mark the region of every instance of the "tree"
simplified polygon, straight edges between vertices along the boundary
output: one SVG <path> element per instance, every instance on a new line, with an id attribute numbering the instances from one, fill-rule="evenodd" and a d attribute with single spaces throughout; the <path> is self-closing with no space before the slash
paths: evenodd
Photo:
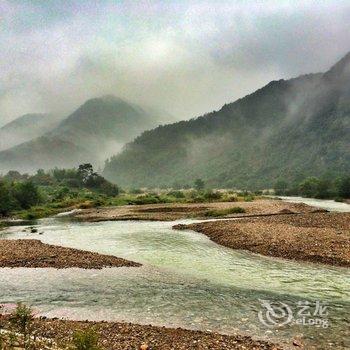
<path id="1" fill-rule="evenodd" d="M 52 185 L 54 184 L 54 180 L 49 173 L 44 173 L 46 172 L 42 169 L 39 169 L 35 175 L 31 177 L 31 179 L 35 184 L 40 185 Z"/>
<path id="2" fill-rule="evenodd" d="M 299 184 L 299 190 L 302 196 L 309 197 L 315 197 L 317 193 L 319 185 L 319 180 L 315 177 L 309 177 L 307 178 Z"/>
<path id="3" fill-rule="evenodd" d="M 86 163 L 84 164 L 79 165 L 78 170 L 78 175 L 84 185 L 94 173 L 93 167 L 90 163 Z"/>
<path id="4" fill-rule="evenodd" d="M 276 195 L 285 195 L 288 187 L 288 183 L 284 180 L 281 179 L 277 181 L 274 186 L 274 190 Z"/>
<path id="5" fill-rule="evenodd" d="M 23 304 L 18 303 L 15 311 L 11 314 L 9 319 L 10 323 L 15 329 L 16 331 L 20 332 L 23 336 L 24 340 L 23 344 L 25 349 L 31 349 L 30 342 L 31 338 L 30 337 L 32 330 L 32 325 L 34 317 L 32 309 Z"/>
<path id="6" fill-rule="evenodd" d="M 33 182 L 29 181 L 24 181 L 26 182 L 22 182 L 16 183 L 14 184 L 13 193 L 14 197 L 20 206 L 20 207 L 24 209 L 28 209 L 32 206 L 40 204 L 41 200 L 41 197 L 38 188 Z"/>
<path id="7" fill-rule="evenodd" d="M 11 199 L 9 187 L 6 182 L 1 181 L 0 184 L 0 216 L 5 216 L 10 212 L 11 208 L 11 204 L 12 200 Z"/>
<path id="8" fill-rule="evenodd" d="M 199 178 L 195 180 L 194 185 L 194 186 L 197 191 L 200 191 L 204 189 L 205 185 L 204 181 L 201 179 Z"/>
<path id="9" fill-rule="evenodd" d="M 28 175 L 27 174 L 23 174 L 23 175 L 19 173 L 20 172 L 14 170 L 10 170 L 4 177 L 6 180 L 11 181 L 17 181 L 24 180 L 28 179 Z"/>
<path id="10" fill-rule="evenodd" d="M 340 179 L 337 184 L 337 191 L 339 196 L 343 198 L 350 198 L 350 176 L 348 176 Z"/>
<path id="11" fill-rule="evenodd" d="M 319 179 L 317 186 L 317 190 L 315 196 L 317 198 L 323 199 L 331 197 L 331 189 L 332 185 L 330 181 L 326 179 L 321 179 L 320 181 Z"/>

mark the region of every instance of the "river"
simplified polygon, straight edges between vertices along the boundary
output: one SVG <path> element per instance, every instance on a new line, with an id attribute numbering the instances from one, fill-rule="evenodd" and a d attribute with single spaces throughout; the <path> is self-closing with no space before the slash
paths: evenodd
<path id="1" fill-rule="evenodd" d="M 142 263 L 142 268 L 110 268 L 99 270 L 68 269 L 64 270 L 46 269 L 0 268 L 0 301 L 6 303 L 22 301 L 33 306 L 41 314 L 52 317 L 98 320 L 113 320 L 215 331 L 231 334 L 237 332 L 257 337 L 290 343 L 295 336 L 303 334 L 309 344 L 317 344 L 317 348 L 349 348 L 350 278 L 350 269 L 265 257 L 242 251 L 236 251 L 217 245 L 201 234 L 191 231 L 176 231 L 172 229 L 173 224 L 195 222 L 188 220 L 165 222 L 124 221 L 92 223 L 80 223 L 57 218 L 39 220 L 37 230 L 43 234 L 23 232 L 24 226 L 12 227 L 2 233 L 0 238 L 12 239 L 25 238 L 35 238 L 47 243 L 76 248 L 114 255 Z M 324 327 L 291 323 L 278 327 L 269 328 L 262 322 L 267 320 L 265 309 L 262 305 L 262 300 L 287 304 L 294 317 L 301 308 L 297 303 L 310 302 L 310 311 L 315 312 L 315 304 L 327 304 L 328 315 L 321 316 Z"/>

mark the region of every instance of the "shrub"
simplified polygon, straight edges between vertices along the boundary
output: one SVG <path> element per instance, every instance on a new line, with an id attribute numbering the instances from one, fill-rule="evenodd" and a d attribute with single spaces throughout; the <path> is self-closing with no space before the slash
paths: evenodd
<path id="1" fill-rule="evenodd" d="M 209 217 L 218 217 L 227 215 L 232 214 L 241 213 L 245 213 L 245 209 L 241 207 L 233 207 L 231 208 L 219 210 L 209 210 L 204 213 L 204 216 Z"/>
<path id="2" fill-rule="evenodd" d="M 199 191 L 203 190 L 205 186 L 205 182 L 201 179 L 199 178 L 195 180 L 194 185 L 194 186 L 197 191 Z"/>
<path id="3" fill-rule="evenodd" d="M 206 200 L 217 200 L 221 199 L 222 195 L 220 192 L 215 192 L 213 191 L 209 190 L 205 192 L 204 195 L 203 195 Z"/>
<path id="4" fill-rule="evenodd" d="M 88 329 L 86 330 L 79 330 L 74 332 L 73 337 L 73 349 L 78 350 L 100 350 L 100 348 L 98 345 L 98 337 L 97 333 L 93 330 L 92 329 Z"/>
<path id="5" fill-rule="evenodd" d="M 338 195 L 339 196 L 343 198 L 350 198 L 350 176 L 346 177 L 344 177 L 339 180 L 337 185 L 337 189 Z"/>
<path id="6" fill-rule="evenodd" d="M 238 200 L 237 196 L 230 196 L 225 200 L 228 202 L 237 202 Z"/>
<path id="7" fill-rule="evenodd" d="M 170 196 L 174 197 L 178 199 L 185 198 L 185 196 L 183 192 L 181 191 L 171 191 L 166 194 L 169 196 Z"/>
<path id="8" fill-rule="evenodd" d="M 245 203 L 246 202 L 250 202 L 254 200 L 254 196 L 250 195 L 246 196 L 244 198 Z"/>
<path id="9" fill-rule="evenodd" d="M 130 190 L 129 193 L 132 194 L 140 194 L 144 193 L 144 191 L 138 188 L 134 188 Z"/>
<path id="10" fill-rule="evenodd" d="M 25 349 L 29 346 L 30 338 L 33 329 L 32 325 L 33 321 L 33 312 L 31 308 L 23 304 L 19 303 L 18 303 L 16 308 L 14 312 L 11 314 L 9 319 L 10 323 L 15 330 L 23 335 L 24 341 L 24 345 Z"/>
<path id="11" fill-rule="evenodd" d="M 149 195 L 141 195 L 134 199 L 130 199 L 128 202 L 128 204 L 133 205 L 152 204 L 163 203 L 164 201 L 157 195 L 153 195 L 147 194 Z"/>

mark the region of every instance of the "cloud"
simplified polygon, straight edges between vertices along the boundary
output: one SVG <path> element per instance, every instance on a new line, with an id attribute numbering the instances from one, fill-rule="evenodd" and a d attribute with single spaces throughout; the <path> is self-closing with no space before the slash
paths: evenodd
<path id="1" fill-rule="evenodd" d="M 89 98 L 105 94 L 114 94 L 135 102 L 145 104 L 168 111 L 180 119 L 196 116 L 218 108 L 222 105 L 253 91 L 273 79 L 286 78 L 304 73 L 325 70 L 350 49 L 347 36 L 350 31 L 350 5 L 348 1 L 263 1 L 132 1 L 44 1 L 12 1 L 0 0 L 0 125 L 21 114 L 32 112 L 52 112 L 65 115 Z"/>

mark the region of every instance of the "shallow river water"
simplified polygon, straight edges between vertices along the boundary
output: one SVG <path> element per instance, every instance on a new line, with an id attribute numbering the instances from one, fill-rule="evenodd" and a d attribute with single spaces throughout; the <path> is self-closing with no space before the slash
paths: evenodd
<path id="1" fill-rule="evenodd" d="M 37 228 L 43 234 L 22 232 L 25 227 L 13 227 L 1 234 L 0 238 L 14 239 L 23 238 L 36 238 L 48 243 L 114 255 L 142 263 L 141 268 L 110 268 L 99 270 L 68 269 L 64 270 L 46 269 L 0 268 L 0 302 L 7 303 L 22 301 L 33 306 L 43 315 L 80 319 L 129 321 L 137 323 L 183 327 L 204 330 L 212 330 L 231 334 L 237 332 L 260 338 L 266 338 L 290 343 L 295 336 L 304 335 L 308 344 L 316 344 L 316 348 L 350 348 L 349 316 L 350 312 L 350 273 L 349 269 L 269 258 L 241 251 L 234 251 L 213 243 L 204 235 L 190 231 L 176 231 L 171 228 L 174 224 L 194 221 L 156 222 L 127 221 L 92 223 L 79 223 L 61 219 L 46 219 L 40 221 Z M 278 313 L 276 306 L 284 305 L 284 312 L 293 316 L 289 323 L 283 325 L 288 319 L 275 316 L 266 312 L 266 301 L 273 304 L 274 310 Z M 309 302 L 309 308 L 302 313 L 312 313 L 304 317 L 298 314 L 302 309 L 300 303 Z M 327 309 L 323 311 L 321 306 L 328 305 Z M 319 326 L 311 325 L 319 321 Z"/>

